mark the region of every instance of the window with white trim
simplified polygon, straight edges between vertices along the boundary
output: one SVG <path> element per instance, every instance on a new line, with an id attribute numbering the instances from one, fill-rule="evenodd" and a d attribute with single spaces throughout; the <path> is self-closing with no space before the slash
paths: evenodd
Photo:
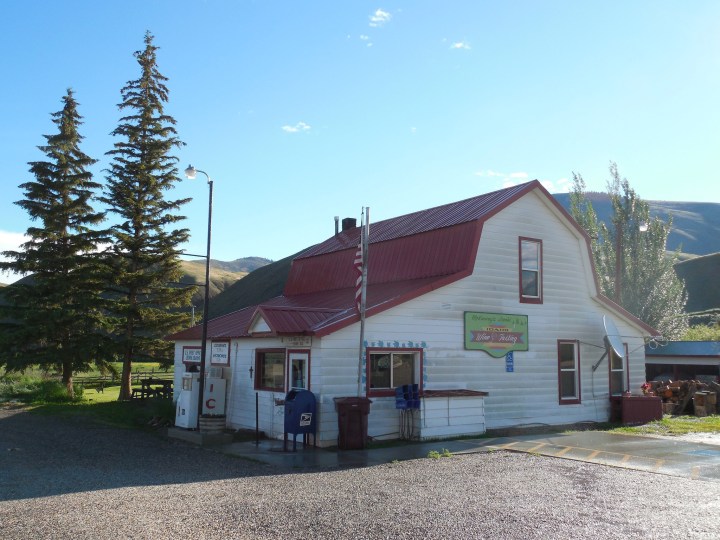
<path id="1" fill-rule="evenodd" d="M 609 347 L 609 357 L 610 379 L 609 383 L 610 387 L 610 395 L 615 396 L 620 396 L 626 389 L 626 378 L 625 359 L 615 353 L 612 347 Z M 624 355 L 627 356 L 627 351 Z"/>
<path id="2" fill-rule="evenodd" d="M 578 341 L 558 340 L 558 368 L 559 400 L 560 404 L 576 404 L 581 402 L 580 385 L 580 363 Z"/>
<path id="3" fill-rule="evenodd" d="M 300 389 L 309 390 L 309 378 L 310 356 L 309 352 L 305 351 L 290 351 L 288 355 L 288 365 L 289 363 L 288 374 L 289 378 L 288 383 L 288 389 Z"/>
<path id="4" fill-rule="evenodd" d="M 519 242 L 520 290 L 520 301 L 526 303 L 542 303 L 542 241 L 534 239 L 520 237 Z"/>

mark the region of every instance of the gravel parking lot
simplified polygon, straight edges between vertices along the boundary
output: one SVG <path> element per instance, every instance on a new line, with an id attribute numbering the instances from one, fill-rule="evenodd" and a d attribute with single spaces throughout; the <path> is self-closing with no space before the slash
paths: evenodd
<path id="1" fill-rule="evenodd" d="M 359 469 L 319 470 L 282 470 L 220 454 L 157 435 L 8 409 L 0 409 L 0 539 L 124 538 L 143 539 L 211 538 L 254 539 L 321 539 L 622 538 L 720 538 L 720 484 L 529 455 L 500 452 L 398 462 Z"/>

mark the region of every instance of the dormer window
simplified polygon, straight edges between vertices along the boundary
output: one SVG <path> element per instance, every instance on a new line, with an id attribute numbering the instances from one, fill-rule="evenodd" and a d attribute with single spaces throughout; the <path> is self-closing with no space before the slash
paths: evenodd
<path id="1" fill-rule="evenodd" d="M 543 303 L 542 286 L 542 240 L 521 237 L 519 240 L 519 265 L 520 269 L 519 282 L 519 298 L 522 303 Z"/>

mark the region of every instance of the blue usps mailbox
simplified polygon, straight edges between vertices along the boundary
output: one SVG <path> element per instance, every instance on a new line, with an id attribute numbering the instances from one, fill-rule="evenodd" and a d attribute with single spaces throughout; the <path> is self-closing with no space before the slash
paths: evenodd
<path id="1" fill-rule="evenodd" d="M 292 390 L 287 393 L 285 400 L 284 431 L 284 450 L 286 450 L 287 442 L 289 433 L 293 435 L 293 451 L 296 451 L 296 439 L 298 434 L 302 434 L 305 436 L 303 442 L 307 443 L 307 434 L 312 433 L 314 438 L 316 434 L 316 399 L 312 392 L 305 390 Z"/>

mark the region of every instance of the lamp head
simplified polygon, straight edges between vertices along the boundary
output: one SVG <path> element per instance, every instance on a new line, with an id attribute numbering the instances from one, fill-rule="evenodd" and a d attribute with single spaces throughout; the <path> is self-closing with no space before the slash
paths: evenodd
<path id="1" fill-rule="evenodd" d="M 197 170 L 191 165 L 190 165 L 184 171 L 185 175 L 188 179 L 193 180 L 196 178 Z"/>

